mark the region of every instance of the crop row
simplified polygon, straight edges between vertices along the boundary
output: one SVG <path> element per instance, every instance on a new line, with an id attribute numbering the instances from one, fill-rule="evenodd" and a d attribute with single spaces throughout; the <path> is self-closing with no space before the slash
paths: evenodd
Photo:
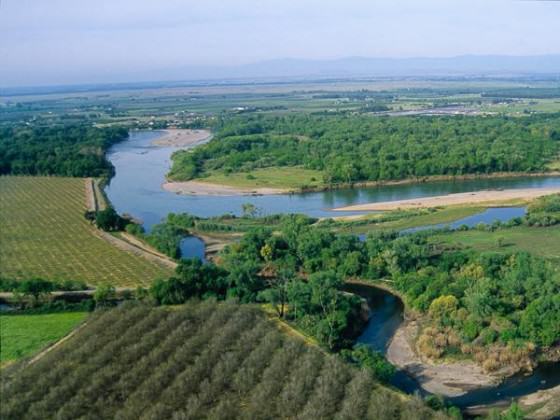
<path id="1" fill-rule="evenodd" d="M 15 279 L 25 279 L 37 277 L 55 281 L 78 280 L 94 285 L 100 283 L 110 283 L 116 286 L 135 286 L 141 284 L 148 285 L 153 279 L 170 275 L 169 270 L 140 257 L 116 248 L 95 234 L 94 229 L 84 217 L 85 203 L 85 185 L 83 179 L 40 177 L 21 177 L 5 176 L 0 178 L 0 189 L 2 196 L 0 207 L 0 229 L 3 235 L 0 256 L 2 263 L 0 267 L 0 276 Z"/>
<path id="2" fill-rule="evenodd" d="M 246 418 L 256 419 L 273 418 L 392 418 L 432 418 L 437 415 L 413 399 L 408 400 L 378 385 L 368 372 L 357 370 L 337 358 L 282 334 L 272 322 L 257 308 L 229 303 L 218 304 L 208 301 L 200 303 L 190 303 L 178 309 L 156 308 L 130 303 L 94 316 L 83 330 L 62 346 L 26 368 L 15 369 L 4 376 L 1 414 L 2 419 L 95 418 L 135 419 Z"/>

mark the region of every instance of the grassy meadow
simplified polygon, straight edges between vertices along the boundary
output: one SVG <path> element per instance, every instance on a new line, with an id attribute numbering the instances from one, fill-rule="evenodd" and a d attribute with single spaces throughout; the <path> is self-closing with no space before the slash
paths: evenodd
<path id="1" fill-rule="evenodd" d="M 104 283 L 125 287 L 150 284 L 155 278 L 169 275 L 171 270 L 131 253 L 118 249 L 96 235 L 96 230 L 85 218 L 85 184 L 83 179 L 75 178 L 43 177 L 10 177 L 0 177 L 0 229 L 2 236 L 0 247 L 0 277 L 12 279 L 26 279 L 37 277 L 52 281 L 77 280 L 93 285 Z"/>
<path id="2" fill-rule="evenodd" d="M 291 189 L 298 189 L 302 187 L 319 187 L 323 185 L 323 176 L 321 171 L 307 169 L 299 167 L 284 167 L 282 168 L 272 167 L 270 168 L 256 169 L 250 172 L 226 173 L 217 171 L 213 172 L 208 176 L 196 180 L 198 181 L 218 184 L 241 188 L 268 188 Z"/>
<path id="3" fill-rule="evenodd" d="M 546 258 L 554 262 L 556 265 L 560 266 L 560 226 L 548 227 L 544 228 L 520 226 L 520 227 L 505 229 L 500 229 L 494 232 L 481 231 L 477 230 L 461 231 L 438 235 L 434 237 L 434 241 L 450 244 L 471 247 L 480 251 L 522 251 Z"/>
<path id="4" fill-rule="evenodd" d="M 22 314 L 13 315 L 11 314 L 4 314 L 0 315 L 0 365 L 29 356 L 61 338 L 67 334 L 84 320 L 87 316 L 87 312 L 65 312 L 63 313 L 41 314 L 26 315 Z"/>

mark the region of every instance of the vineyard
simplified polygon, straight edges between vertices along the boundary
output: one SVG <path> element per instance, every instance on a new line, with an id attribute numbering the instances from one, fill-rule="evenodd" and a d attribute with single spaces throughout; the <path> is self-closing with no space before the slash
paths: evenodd
<path id="1" fill-rule="evenodd" d="M 410 419 L 427 419 L 441 416 L 426 408 L 419 399 L 405 397 L 376 383 L 369 372 L 355 369 L 337 358 L 285 335 L 258 308 L 246 305 L 205 301 L 171 309 L 129 303 L 114 309 L 95 313 L 84 328 L 68 341 L 33 364 L 24 368 L 15 365 L 5 373 L 2 385 L 3 402 L 0 414 L 1 419 L 91 418 L 138 419 L 238 418 L 257 419 L 265 418 Z"/>
<path id="2" fill-rule="evenodd" d="M 26 279 L 38 276 L 48 280 L 78 280 L 93 285 L 103 283 L 108 283 L 118 286 L 148 285 L 154 278 L 168 276 L 171 271 L 139 256 L 118 249 L 96 235 L 95 230 L 84 217 L 85 205 L 85 180 L 77 178 L 0 176 L 0 229 L 2 236 L 0 247 L 0 278 Z"/>

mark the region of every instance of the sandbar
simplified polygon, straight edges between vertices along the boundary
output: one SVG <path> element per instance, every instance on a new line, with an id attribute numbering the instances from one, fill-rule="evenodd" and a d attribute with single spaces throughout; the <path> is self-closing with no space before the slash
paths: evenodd
<path id="1" fill-rule="evenodd" d="M 414 209 L 456 205 L 475 204 L 490 204 L 494 203 L 498 205 L 510 200 L 532 200 L 543 196 L 560 193 L 560 188 L 531 188 L 527 189 L 491 190 L 452 194 L 430 197 L 362 204 L 336 208 L 335 211 L 387 211 L 401 209 Z"/>
<path id="2" fill-rule="evenodd" d="M 185 147 L 194 145 L 205 140 L 209 140 L 212 136 L 211 132 L 207 130 L 199 129 L 194 130 L 190 129 L 167 129 L 162 131 L 165 133 L 160 137 L 154 140 L 151 144 L 158 146 Z"/>
<path id="3" fill-rule="evenodd" d="M 288 190 L 263 187 L 253 188 L 245 188 L 229 186 L 198 181 L 186 181 L 184 182 L 167 182 L 162 185 L 164 190 L 178 194 L 191 195 L 224 196 L 253 195 L 266 195 L 283 194 L 288 192 Z"/>

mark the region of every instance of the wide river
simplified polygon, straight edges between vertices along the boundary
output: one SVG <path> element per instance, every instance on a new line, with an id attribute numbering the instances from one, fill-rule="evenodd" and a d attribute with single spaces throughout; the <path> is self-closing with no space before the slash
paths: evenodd
<path id="1" fill-rule="evenodd" d="M 170 156 L 176 148 L 151 146 L 152 141 L 162 134 L 157 131 L 140 131 L 131 133 L 130 139 L 112 147 L 107 155 L 117 171 L 105 192 L 118 212 L 130 214 L 143 221 L 147 228 L 160 221 L 170 212 L 186 212 L 203 217 L 216 216 L 228 213 L 240 215 L 242 204 L 250 202 L 257 206 L 263 214 L 286 213 L 302 213 L 316 217 L 351 214 L 351 212 L 332 212 L 332 208 L 340 207 L 363 203 L 399 200 L 489 189 L 560 187 L 560 177 L 470 180 L 457 182 L 443 182 L 348 189 L 324 192 L 263 196 L 191 196 L 179 195 L 165 191 L 161 187 L 170 166 Z"/>
<path id="2" fill-rule="evenodd" d="M 147 229 L 159 222 L 170 212 L 185 212 L 203 217 L 222 215 L 228 213 L 240 215 L 242 204 L 250 202 L 259 208 L 263 214 L 286 213 L 302 213 L 316 217 L 339 215 L 346 213 L 332 212 L 333 208 L 363 203 L 399 200 L 489 189 L 560 187 L 560 177 L 491 179 L 360 188 L 314 193 L 264 196 L 232 196 L 224 197 L 179 195 L 164 191 L 161 187 L 170 166 L 170 156 L 177 148 L 152 146 L 152 142 L 162 134 L 157 131 L 132 131 L 129 139 L 112 147 L 107 156 L 117 171 L 105 191 L 110 201 L 120 214 L 127 213 L 143 221 Z M 403 307 L 399 300 L 386 292 L 371 287 L 355 291 L 368 298 L 372 312 L 370 321 L 358 341 L 369 345 L 374 349 L 384 352 L 396 329 L 402 321 Z M 470 392 L 451 401 L 462 407 L 478 404 L 487 404 L 544 389 L 560 384 L 560 364 L 548 364 L 540 366 L 532 376 L 511 378 L 498 387 Z M 495 219 L 506 220 L 523 214 L 523 209 L 508 208 L 501 210 L 490 209 L 481 214 L 454 224 L 485 222 L 490 223 Z M 204 258 L 203 244 L 196 238 L 190 238 L 182 244 L 183 254 Z M 419 390 L 418 384 L 411 378 L 401 372 L 395 378 L 394 385 L 408 392 Z"/>

